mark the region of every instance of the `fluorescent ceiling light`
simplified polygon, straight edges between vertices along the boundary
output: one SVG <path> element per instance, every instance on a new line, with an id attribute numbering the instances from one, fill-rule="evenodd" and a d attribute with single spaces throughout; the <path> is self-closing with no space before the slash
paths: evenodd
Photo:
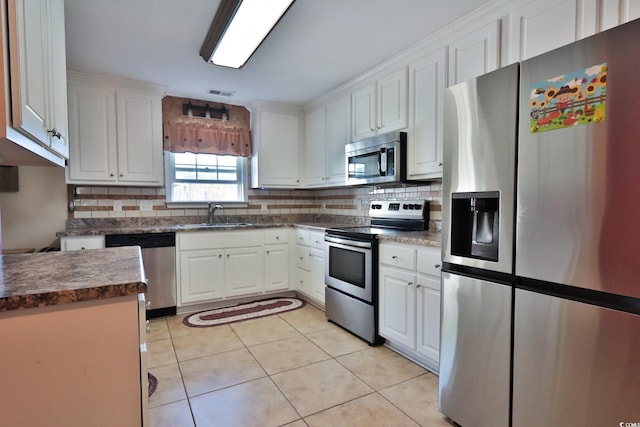
<path id="1" fill-rule="evenodd" d="M 218 10 L 201 49 L 200 54 L 204 59 L 218 65 L 235 68 L 242 67 L 288 9 L 294 0 L 222 0 Z"/>

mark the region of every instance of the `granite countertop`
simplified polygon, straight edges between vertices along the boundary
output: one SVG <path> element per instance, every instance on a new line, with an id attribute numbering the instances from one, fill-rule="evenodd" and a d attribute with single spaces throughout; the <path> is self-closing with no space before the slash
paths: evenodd
<path id="1" fill-rule="evenodd" d="M 127 234 L 149 233 L 180 232 L 221 231 L 246 230 L 274 228 L 291 227 L 303 228 L 315 231 L 323 231 L 328 228 L 337 228 L 353 226 L 356 224 L 350 223 L 320 222 L 307 221 L 303 222 L 296 222 L 287 223 L 244 223 L 240 225 L 227 225 L 223 223 L 212 226 L 198 223 L 183 225 L 149 225 L 143 226 L 139 225 L 112 227 L 96 226 L 80 228 L 69 228 L 56 234 L 60 237 L 72 237 L 96 235 Z M 399 243 L 439 247 L 441 240 L 441 234 L 433 231 L 409 231 L 405 233 L 394 235 L 379 235 L 381 241 L 391 241 Z"/>
<path id="2" fill-rule="evenodd" d="M 146 279 L 142 263 L 140 247 L 120 247 L 95 250 L 8 255 L 0 256 L 0 312 L 116 297 L 146 292 Z"/>
<path id="3" fill-rule="evenodd" d="M 425 246 L 440 247 L 441 245 L 441 233 L 426 231 L 408 231 L 403 233 L 393 234 L 387 234 L 379 235 L 378 237 L 381 242 L 394 242 L 399 243 Z"/>

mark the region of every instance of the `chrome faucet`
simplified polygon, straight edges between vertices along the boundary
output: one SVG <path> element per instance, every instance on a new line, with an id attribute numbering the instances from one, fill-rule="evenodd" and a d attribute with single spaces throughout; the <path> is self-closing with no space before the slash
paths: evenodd
<path id="1" fill-rule="evenodd" d="M 225 208 L 222 205 L 218 204 L 213 205 L 213 203 L 209 201 L 208 206 L 208 222 L 209 224 L 213 224 L 213 218 L 216 211 L 216 210 Z"/>

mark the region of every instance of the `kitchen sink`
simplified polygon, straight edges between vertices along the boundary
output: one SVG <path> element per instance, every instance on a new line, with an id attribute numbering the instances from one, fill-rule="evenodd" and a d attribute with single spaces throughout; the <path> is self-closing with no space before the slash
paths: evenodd
<path id="1" fill-rule="evenodd" d="M 207 223 L 185 224 L 180 224 L 176 226 L 179 229 L 206 229 L 227 228 L 246 227 L 254 224 L 241 222 L 239 223 L 215 223 L 211 224 Z"/>

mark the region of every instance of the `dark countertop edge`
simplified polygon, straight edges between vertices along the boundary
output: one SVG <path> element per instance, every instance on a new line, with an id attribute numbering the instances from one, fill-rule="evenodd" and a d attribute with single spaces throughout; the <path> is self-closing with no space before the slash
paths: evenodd
<path id="1" fill-rule="evenodd" d="M 50 291 L 39 293 L 16 295 L 4 297 L 0 297 L 0 312 L 12 311 L 53 306 L 57 306 L 79 302 L 101 300 L 147 292 L 147 285 L 141 281 L 136 283 L 118 284 L 70 290 Z"/>

